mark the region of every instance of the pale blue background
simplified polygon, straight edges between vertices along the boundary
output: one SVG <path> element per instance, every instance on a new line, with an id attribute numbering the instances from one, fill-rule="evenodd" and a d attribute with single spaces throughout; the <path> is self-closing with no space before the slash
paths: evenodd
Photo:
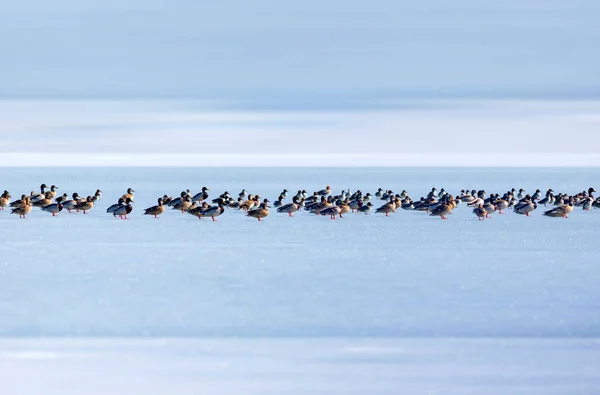
<path id="1" fill-rule="evenodd" d="M 392 99 L 400 97 L 550 97 L 587 98 L 598 96 L 600 63 L 600 2 L 593 0 L 566 1 L 516 0 L 485 2 L 474 0 L 442 1 L 321 1 L 283 2 L 274 0 L 178 1 L 138 0 L 126 1 L 33 0 L 3 2 L 0 9 L 0 96 L 7 98 L 57 97 L 134 98 L 159 97 L 238 101 L 271 107 L 366 103 L 371 99 Z"/>

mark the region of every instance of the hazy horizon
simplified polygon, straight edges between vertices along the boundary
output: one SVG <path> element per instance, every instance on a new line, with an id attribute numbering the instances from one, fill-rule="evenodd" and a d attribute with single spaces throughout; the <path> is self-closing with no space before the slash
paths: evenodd
<path id="1" fill-rule="evenodd" d="M 368 166 L 600 166 L 600 95 L 600 57 L 595 50 L 600 39 L 600 3 L 590 0 L 568 2 L 533 0 L 483 4 L 474 0 L 460 0 L 450 4 L 440 0 L 418 3 L 377 0 L 368 4 L 356 1 L 305 2 L 297 5 L 265 0 L 250 3 L 239 0 L 200 4 L 190 0 L 169 3 L 159 0 L 119 2 L 112 0 L 91 4 L 70 0 L 48 2 L 34 0 L 26 3 L 11 2 L 2 6 L 5 19 L 0 26 L 0 49 L 4 55 L 0 70 L 0 149 L 4 166 L 30 165 L 146 165 L 159 161 L 161 165 Z"/>

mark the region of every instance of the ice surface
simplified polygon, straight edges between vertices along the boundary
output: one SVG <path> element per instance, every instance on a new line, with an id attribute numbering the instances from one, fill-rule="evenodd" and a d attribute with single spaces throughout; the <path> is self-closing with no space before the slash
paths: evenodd
<path id="1" fill-rule="evenodd" d="M 244 368 L 223 374 L 233 380 L 229 393 L 318 393 L 326 390 L 363 393 L 394 393 L 413 382 L 414 393 L 492 393 L 496 386 L 516 385 L 514 393 L 586 393 L 587 384 L 597 389 L 598 354 L 589 354 L 599 336 L 600 212 L 575 210 L 568 220 L 541 217 L 542 207 L 530 218 L 509 213 L 481 222 L 462 204 L 445 222 L 418 212 L 399 211 L 388 218 L 378 215 L 351 215 L 336 221 L 300 212 L 293 219 L 274 211 L 261 223 L 229 210 L 215 223 L 172 211 L 157 219 L 141 216 L 142 209 L 155 204 L 158 196 L 209 187 L 213 196 L 226 190 L 236 194 L 243 188 L 274 200 L 283 188 L 315 190 L 331 185 L 335 193 L 347 188 L 373 192 L 379 187 L 407 191 L 416 199 L 435 186 L 455 193 L 464 188 L 501 192 L 511 188 L 546 189 L 575 193 L 595 185 L 599 177 L 597 169 L 492 169 L 164 168 L 75 168 L 68 169 L 12 168 L 3 170 L 0 186 L 16 196 L 37 189 L 42 182 L 60 186 L 60 192 L 90 194 L 100 187 L 105 196 L 88 215 L 61 213 L 55 218 L 34 208 L 27 221 L 0 211 L 0 336 L 0 383 L 16 383 L 19 376 L 4 368 L 23 366 L 48 381 L 55 372 L 66 379 L 72 363 L 90 368 L 81 376 L 98 381 L 95 356 L 89 349 L 99 347 L 108 378 L 105 389 L 122 381 L 124 363 L 131 368 L 130 393 L 143 384 L 139 375 L 153 376 L 155 393 L 164 393 L 170 376 L 159 367 L 178 372 L 171 381 L 212 387 L 216 394 L 221 383 L 209 370 L 218 368 L 219 356 L 202 354 L 205 347 L 235 354 Z M 104 212 L 129 187 L 136 189 L 134 210 L 129 221 L 115 219 Z M 360 358 L 351 353 L 329 358 L 345 346 L 368 350 Z M 234 385 L 239 375 L 254 380 L 241 390 Z M 27 340 L 39 337 L 79 337 L 83 340 Z M 427 353 L 413 360 L 395 349 Z M 239 348 L 219 338 L 240 339 Z M 274 354 L 258 358 L 253 354 L 267 349 Z M 156 349 L 164 337 L 177 339 Z M 123 338 L 153 338 L 146 340 L 109 340 Z M 318 384 L 306 384 L 313 376 Z M 296 374 L 279 372 L 288 368 Z M 439 338 L 460 337 L 458 341 Z"/>
<path id="2" fill-rule="evenodd" d="M 470 395 L 541 394 L 549 395 L 596 394 L 600 385 L 598 367 L 600 360 L 599 343 L 592 339 L 369 339 L 228 339 L 122 339 L 0 340 L 0 389 L 4 395 L 24 394 L 64 395 L 145 394 L 149 395 L 178 394 L 391 394 L 429 395 L 434 394 Z"/>

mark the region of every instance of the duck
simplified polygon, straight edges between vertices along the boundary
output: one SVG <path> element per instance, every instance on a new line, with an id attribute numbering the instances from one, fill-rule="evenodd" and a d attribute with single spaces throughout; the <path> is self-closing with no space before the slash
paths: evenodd
<path id="1" fill-rule="evenodd" d="M 428 193 L 427 198 L 429 199 L 436 198 L 437 200 L 438 194 L 437 190 L 434 186 L 431 191 Z"/>
<path id="2" fill-rule="evenodd" d="M 16 208 L 21 207 L 22 203 L 23 205 L 27 199 L 31 199 L 30 197 L 24 194 L 22 194 L 20 199 L 10 202 L 9 205 L 10 208 Z"/>
<path id="3" fill-rule="evenodd" d="M 82 210 L 83 214 L 87 214 L 87 211 L 91 210 L 94 206 L 92 196 L 88 196 L 85 201 L 76 204 L 75 207 L 76 211 Z"/>
<path id="4" fill-rule="evenodd" d="M 243 199 L 241 200 L 246 200 L 248 196 L 248 194 L 246 190 L 247 189 L 242 189 L 242 191 L 238 194 L 238 198 Z M 299 192 L 300 194 L 300 191 Z"/>
<path id="5" fill-rule="evenodd" d="M 5 210 L 5 208 L 10 204 L 10 200 L 11 196 L 6 189 L 2 195 L 0 195 L 0 210 Z"/>
<path id="6" fill-rule="evenodd" d="M 219 216 L 224 213 L 224 208 L 221 204 L 217 206 L 212 206 L 202 212 L 202 215 L 206 217 L 212 217 L 212 221 L 217 221 L 215 218 Z"/>
<path id="7" fill-rule="evenodd" d="M 340 203 L 338 206 L 340 209 L 339 215 L 341 219 L 342 217 L 343 219 L 343 214 L 345 214 L 352 211 L 348 203 L 347 198 L 345 201 Z"/>
<path id="8" fill-rule="evenodd" d="M 126 216 L 132 212 L 133 208 L 131 204 L 132 200 L 131 198 L 127 197 L 125 200 L 125 205 L 120 206 L 118 209 L 113 212 L 113 216 L 115 217 L 118 215 L 120 219 L 128 219 Z"/>
<path id="9" fill-rule="evenodd" d="M 119 198 L 117 203 L 112 205 L 111 206 L 107 208 L 106 213 L 112 214 L 119 208 L 124 205 L 125 201 L 125 199 L 121 198 Z"/>
<path id="10" fill-rule="evenodd" d="M 163 200 L 162 198 L 158 198 L 157 201 L 157 205 L 150 207 L 145 209 L 143 215 L 153 215 L 155 219 L 159 217 L 158 216 L 164 213 L 164 209 L 165 209 L 164 205 Z"/>
<path id="11" fill-rule="evenodd" d="M 253 207 L 259 203 L 255 200 L 257 198 L 251 194 L 248 195 L 248 200 L 244 201 L 240 206 L 240 209 L 245 211 L 246 212 L 250 211 Z"/>
<path id="12" fill-rule="evenodd" d="M 257 209 L 246 212 L 248 213 L 245 215 L 253 218 L 257 218 L 260 223 L 261 219 L 266 217 L 269 215 L 268 204 L 269 201 L 266 198 L 263 203 Z"/>
<path id="13" fill-rule="evenodd" d="M 496 210 L 496 209 L 495 205 L 489 202 L 485 203 L 483 203 L 483 207 L 486 211 L 487 213 L 486 218 L 490 218 L 489 215 L 490 214 L 494 213 Z"/>
<path id="14" fill-rule="evenodd" d="M 202 219 L 204 216 L 204 211 L 211 207 L 208 203 L 209 202 L 203 202 L 201 205 L 193 208 L 191 208 L 186 212 L 189 214 L 195 216 L 199 219 Z"/>
<path id="15" fill-rule="evenodd" d="M 401 201 L 401 205 L 400 207 L 404 210 L 413 210 L 414 208 L 414 206 L 412 200 L 411 201 L 410 197 L 406 197 Z"/>
<path id="16" fill-rule="evenodd" d="M 438 205 L 433 209 L 429 215 L 432 216 L 440 216 L 441 220 L 445 220 L 447 219 L 446 215 L 450 213 L 452 209 L 452 205 L 448 202 L 442 202 L 442 203 Z"/>
<path id="17" fill-rule="evenodd" d="M 52 216 L 56 216 L 63 208 L 63 204 L 59 203 L 51 203 L 53 204 L 49 204 L 41 208 L 42 211 L 48 212 L 52 213 Z"/>
<path id="18" fill-rule="evenodd" d="M 284 197 L 283 195 L 279 195 L 278 199 L 273 203 L 274 207 L 280 207 L 284 205 Z"/>
<path id="19" fill-rule="evenodd" d="M 66 193 L 62 193 L 64 194 L 60 196 L 55 199 L 55 202 L 58 203 L 62 203 L 68 200 L 69 198 L 68 194 Z"/>
<path id="20" fill-rule="evenodd" d="M 479 220 L 484 220 L 486 219 L 488 214 L 487 210 L 483 207 L 483 204 L 479 204 L 476 208 L 473 209 L 473 213 L 477 216 Z"/>
<path id="21" fill-rule="evenodd" d="M 37 207 L 42 207 L 48 205 L 52 203 L 52 197 L 51 192 L 47 191 L 45 194 L 45 198 L 36 200 L 35 202 L 32 202 L 32 206 Z"/>
<path id="22" fill-rule="evenodd" d="M 358 211 L 360 207 L 364 205 L 364 201 L 361 199 L 356 199 L 349 202 L 348 204 L 349 208 L 350 206 L 351 212 L 356 212 Z"/>
<path id="23" fill-rule="evenodd" d="M 280 196 L 283 196 L 284 199 L 286 199 L 288 195 L 288 191 L 289 190 L 285 189 L 280 193 Z"/>
<path id="24" fill-rule="evenodd" d="M 101 192 L 98 188 L 92 197 L 92 199 L 95 205 L 101 198 L 102 196 L 102 190 Z"/>
<path id="25" fill-rule="evenodd" d="M 63 208 L 67 210 L 71 214 L 71 210 L 75 210 L 76 205 L 79 203 L 80 197 L 77 192 L 76 192 L 72 194 L 72 199 L 68 200 L 62 202 L 63 206 Z"/>
<path id="26" fill-rule="evenodd" d="M 46 184 L 41 184 L 40 189 L 40 193 L 36 194 L 35 193 L 34 191 L 31 192 L 30 197 L 31 203 L 33 203 L 38 200 L 43 199 L 44 199 L 46 195 L 44 194 L 46 193 L 45 189 L 47 188 Z"/>
<path id="27" fill-rule="evenodd" d="M 171 208 L 174 210 L 179 210 L 183 213 L 188 210 L 191 206 L 192 205 L 192 201 L 186 196 L 184 196 L 180 202 L 175 204 L 172 204 Z"/>
<path id="28" fill-rule="evenodd" d="M 192 201 L 201 202 L 202 202 L 207 199 L 209 195 L 208 195 L 207 191 L 210 191 L 210 189 L 204 186 L 203 188 L 202 186 L 201 192 L 200 192 L 196 194 L 192 197 Z"/>
<path id="29" fill-rule="evenodd" d="M 549 189 L 546 193 L 545 197 L 537 203 L 539 204 L 543 204 L 545 206 L 549 205 L 547 204 L 552 204 L 554 200 L 553 197 L 553 193 L 552 189 Z"/>
<path id="30" fill-rule="evenodd" d="M 386 218 L 388 216 L 390 212 L 394 212 L 396 211 L 396 207 L 395 203 L 392 197 L 392 200 L 391 200 L 374 211 L 377 213 L 385 213 Z"/>
<path id="31" fill-rule="evenodd" d="M 510 205 L 509 201 L 507 199 L 509 198 L 506 196 L 503 198 L 497 198 L 495 201 L 495 207 L 500 215 L 504 214 L 503 211 L 503 210 L 507 209 Z"/>
<path id="32" fill-rule="evenodd" d="M 363 213 L 366 215 L 372 211 L 372 208 L 373 206 L 371 202 L 367 202 L 367 204 L 363 204 L 358 210 L 359 213 Z"/>
<path id="33" fill-rule="evenodd" d="M 319 214 L 324 216 L 329 215 L 331 220 L 335 220 L 336 215 L 340 214 L 341 210 L 342 209 L 338 206 L 330 206 L 319 211 Z"/>
<path id="34" fill-rule="evenodd" d="M 126 201 L 127 197 L 128 198 L 133 202 L 134 196 L 135 189 L 134 191 L 131 187 L 129 188 L 128 188 L 126 193 L 123 196 L 122 194 L 122 198 Z"/>
<path id="35" fill-rule="evenodd" d="M 325 189 L 319 191 L 316 193 L 320 196 L 329 196 L 331 193 L 331 188 L 328 184 Z"/>
<path id="36" fill-rule="evenodd" d="M 21 203 L 21 205 L 12 209 L 11 214 L 19 214 L 19 217 L 25 219 L 27 215 L 31 210 L 32 209 L 31 202 L 31 198 L 26 196 Z"/>
<path id="37" fill-rule="evenodd" d="M 49 193 L 50 193 L 51 199 L 54 199 L 56 195 L 57 192 L 56 192 L 59 188 L 57 186 L 53 185 L 51 185 Z"/>
<path id="38" fill-rule="evenodd" d="M 571 196 L 566 204 L 556 207 L 543 213 L 544 216 L 553 217 L 559 217 L 568 218 L 568 214 L 569 214 L 573 211 L 574 207 L 574 200 Z"/>
<path id="39" fill-rule="evenodd" d="M 581 205 L 583 210 L 585 211 L 589 211 L 595 201 L 594 197 L 591 193 L 587 198 L 584 198 L 582 203 Z"/>
<path id="40" fill-rule="evenodd" d="M 533 200 L 530 196 L 529 198 L 526 197 L 524 201 L 517 203 L 514 207 L 514 212 L 518 214 L 529 216 L 531 212 L 538 208 L 534 198 Z"/>
<path id="41" fill-rule="evenodd" d="M 289 217 L 293 217 L 293 213 L 298 211 L 300 210 L 300 206 L 298 203 L 299 199 L 297 195 L 293 197 L 292 202 L 284 205 L 278 208 L 277 211 L 279 213 L 287 213 Z"/>
<path id="42" fill-rule="evenodd" d="M 525 190 L 521 188 L 522 189 L 519 189 L 517 196 L 517 198 L 519 201 L 525 198 L 526 194 L 525 196 Z"/>
<path id="43" fill-rule="evenodd" d="M 189 193 L 185 191 L 180 192 L 180 196 L 176 198 L 170 200 L 168 204 L 171 208 L 172 207 L 179 205 L 184 199 L 188 197 Z"/>

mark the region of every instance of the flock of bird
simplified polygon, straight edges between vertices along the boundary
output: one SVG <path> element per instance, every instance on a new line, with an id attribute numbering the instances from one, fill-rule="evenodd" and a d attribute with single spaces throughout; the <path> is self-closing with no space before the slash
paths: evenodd
<path id="1" fill-rule="evenodd" d="M 398 194 L 390 190 L 379 189 L 373 194 L 345 190 L 336 196 L 328 185 L 325 189 L 308 194 L 306 190 L 299 190 L 287 204 L 288 192 L 285 188 L 273 203 L 279 213 L 285 213 L 292 217 L 294 212 L 303 211 L 336 219 L 347 213 L 354 212 L 367 214 L 371 212 L 388 215 L 400 209 L 422 211 L 443 219 L 461 204 L 470 207 L 479 220 L 484 220 L 494 213 L 503 214 L 505 210 L 512 209 L 515 213 L 528 216 L 541 205 L 553 207 L 543 212 L 545 216 L 566 218 L 577 206 L 587 211 L 593 208 L 600 208 L 600 198 L 594 198 L 595 189 L 591 188 L 573 195 L 564 193 L 555 194 L 551 188 L 543 195 L 539 189 L 532 194 L 526 194 L 522 188 L 518 192 L 513 189 L 502 194 L 488 193 L 483 190 L 463 190 L 455 196 L 442 189 L 438 192 L 435 187 L 426 195 L 414 201 L 405 190 Z M 228 209 L 240 210 L 245 212 L 247 216 L 261 220 L 269 215 L 270 200 L 249 193 L 244 189 L 235 197 L 226 191 L 215 198 L 209 199 L 209 188 L 203 187 L 200 192 L 193 195 L 189 190 L 183 191 L 175 198 L 165 195 L 157 199 L 157 205 L 145 209 L 143 214 L 158 217 L 165 212 L 166 207 L 192 215 L 200 219 L 210 217 L 214 221 Z M 17 214 L 24 219 L 34 206 L 55 216 L 62 211 L 86 213 L 94 208 L 103 195 L 100 189 L 83 199 L 78 193 L 57 195 L 58 186 L 53 185 L 49 188 L 43 183 L 38 194 L 34 190 L 28 195 L 23 194 L 20 199 L 12 201 L 10 193 L 6 189 L 0 197 L 0 210 L 11 208 L 11 214 Z M 118 200 L 105 211 L 109 214 L 124 219 L 133 211 L 134 195 L 135 191 L 130 187 Z M 374 208 L 374 201 L 380 201 L 380 207 Z"/>

